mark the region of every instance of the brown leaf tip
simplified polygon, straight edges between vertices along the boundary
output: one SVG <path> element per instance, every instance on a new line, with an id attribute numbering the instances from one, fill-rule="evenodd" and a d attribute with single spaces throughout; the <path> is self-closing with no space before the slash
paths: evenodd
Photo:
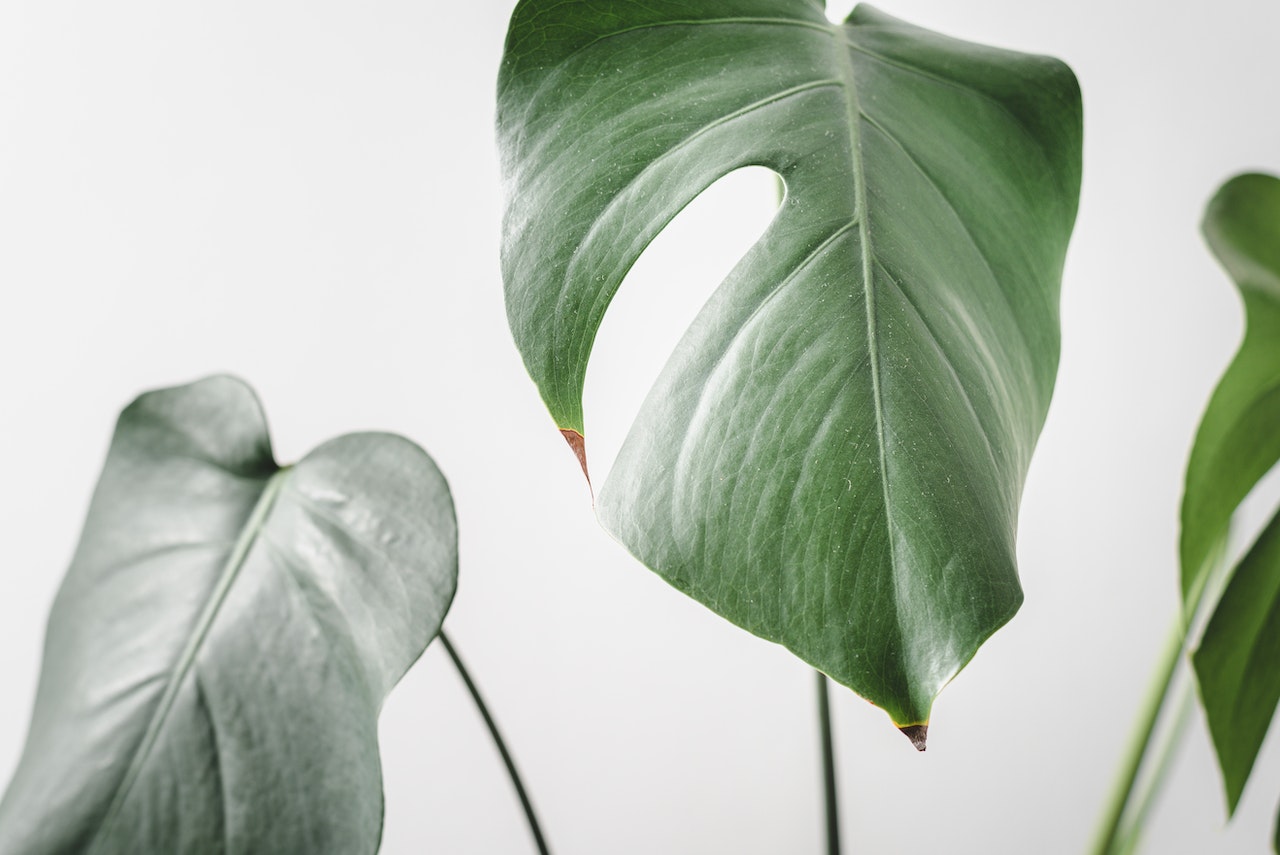
<path id="1" fill-rule="evenodd" d="M 575 430 L 569 429 L 562 429 L 561 432 L 576 456 L 581 466 L 584 476 L 590 486 L 590 476 L 588 471 L 585 448 L 585 441 L 583 435 Z"/>
<path id="2" fill-rule="evenodd" d="M 900 727 L 899 730 L 906 735 L 916 749 L 921 752 L 925 751 L 927 739 L 928 725 L 913 725 Z"/>

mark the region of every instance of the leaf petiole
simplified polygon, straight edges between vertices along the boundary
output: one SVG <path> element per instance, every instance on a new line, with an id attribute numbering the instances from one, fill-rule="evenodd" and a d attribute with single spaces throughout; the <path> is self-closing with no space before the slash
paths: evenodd
<path id="1" fill-rule="evenodd" d="M 492 739 L 508 772 L 509 777 L 519 799 L 535 844 L 540 855 L 549 855 L 549 850 L 542 832 L 530 799 L 526 791 L 511 755 L 508 750 L 495 722 L 482 698 L 477 687 L 446 634 L 441 630 L 438 637 L 469 692 L 489 731 Z"/>
<path id="2" fill-rule="evenodd" d="M 833 735 L 830 711 L 829 692 L 826 675 L 816 670 L 817 701 L 823 768 L 827 849 L 828 855 L 841 855 L 836 773 L 833 745 Z"/>

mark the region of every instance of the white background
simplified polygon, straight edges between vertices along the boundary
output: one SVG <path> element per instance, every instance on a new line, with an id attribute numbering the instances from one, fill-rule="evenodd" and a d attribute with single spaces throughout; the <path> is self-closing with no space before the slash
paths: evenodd
<path id="1" fill-rule="evenodd" d="M 293 460 L 327 437 L 360 428 L 400 431 L 427 447 L 452 481 L 461 525 L 463 576 L 447 626 L 487 693 L 522 766 L 556 853 L 820 853 L 822 844 L 811 673 L 781 649 L 747 635 L 671 590 L 596 527 L 581 474 L 527 379 L 506 329 L 497 259 L 501 196 L 492 128 L 494 82 L 512 1 L 351 3 L 9 0 L 0 5 L 0 434 L 0 782 L 7 780 L 20 752 L 38 672 L 44 617 L 71 553 L 117 412 L 140 391 L 230 370 L 253 382 L 267 404 L 280 460 Z M 1202 206 L 1222 179 L 1247 168 L 1280 172 L 1280 4 L 1233 0 L 1204 4 L 1111 0 L 1029 4 L 1022 0 L 884 0 L 888 12 L 951 35 L 1065 58 L 1082 81 L 1086 120 L 1084 193 L 1063 289 L 1064 350 L 1057 393 L 1026 490 L 1019 541 L 1027 605 L 938 700 L 927 754 L 917 755 L 880 712 L 841 689 L 834 697 L 847 853 L 1081 853 L 1092 834 L 1176 606 L 1176 520 L 1183 466 L 1200 412 L 1242 331 L 1238 299 L 1197 235 Z M 448 661 L 434 646 L 390 698 L 381 723 L 387 799 L 384 853 L 517 853 L 533 851 L 495 754 Z M 598 477 L 682 325 L 772 216 L 773 183 L 762 173 L 732 175 L 690 208 L 642 259 L 605 322 L 587 390 L 588 433 Z M 1233 826 L 1226 828 L 1219 776 L 1198 714 L 1148 838 L 1148 853 L 1266 852 L 1280 786 L 1280 747 L 1272 737 Z"/>

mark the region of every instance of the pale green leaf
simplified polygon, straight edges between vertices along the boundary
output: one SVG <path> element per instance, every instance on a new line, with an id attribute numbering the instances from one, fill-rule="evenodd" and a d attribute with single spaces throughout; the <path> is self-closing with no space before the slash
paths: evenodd
<path id="1" fill-rule="evenodd" d="M 41 677 L 26 748 L 0 809 L 0 851 L 8 855 L 183 853 L 351 854 L 376 852 L 382 823 L 382 790 L 376 724 L 383 699 L 439 629 L 456 585 L 456 531 L 450 491 L 431 459 L 407 440 L 384 434 L 352 434 L 323 444 L 291 468 L 275 465 L 260 405 L 245 384 L 226 376 L 142 395 L 122 413 L 79 545 L 50 615 Z"/>

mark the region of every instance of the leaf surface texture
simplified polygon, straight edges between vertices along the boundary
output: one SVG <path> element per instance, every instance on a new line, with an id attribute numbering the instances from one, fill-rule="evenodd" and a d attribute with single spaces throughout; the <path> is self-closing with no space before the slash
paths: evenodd
<path id="1" fill-rule="evenodd" d="M 246 385 L 227 376 L 143 395 L 122 413 L 79 545 L 50 615 L 41 678 L 25 752 L 0 808 L 0 851 L 10 855 L 127 855 L 149 852 L 250 853 L 374 853 L 382 830 L 382 791 L 376 724 L 384 697 L 437 633 L 456 586 L 456 527 L 448 486 L 428 456 L 409 441 L 386 434 L 351 434 L 323 444 L 293 467 L 276 466 L 260 404 Z"/>
<path id="2" fill-rule="evenodd" d="M 711 3 L 525 0 L 514 12 L 499 80 L 498 128 L 508 197 L 503 254 L 508 315 L 517 345 L 559 428 L 589 438 L 580 399 L 590 351 L 604 312 L 627 271 L 656 234 L 695 196 L 726 173 L 751 164 L 774 169 L 787 185 L 776 219 L 696 317 L 643 406 L 596 504 L 601 521 L 636 556 L 678 588 L 755 634 L 784 644 L 814 666 L 886 709 L 900 727 L 926 724 L 933 698 L 1022 602 L 1013 552 L 1023 478 L 1050 399 L 1057 364 L 1059 280 L 1078 199 L 1081 135 L 1079 92 L 1073 74 L 1059 61 L 949 40 L 860 5 L 842 26 L 828 22 L 820 5 L 802 0 L 731 0 Z"/>

